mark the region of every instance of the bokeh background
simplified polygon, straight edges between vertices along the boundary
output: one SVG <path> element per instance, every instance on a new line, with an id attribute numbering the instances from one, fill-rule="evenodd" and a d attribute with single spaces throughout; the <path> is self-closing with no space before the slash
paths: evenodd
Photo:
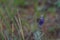
<path id="1" fill-rule="evenodd" d="M 0 0 L 0 40 L 60 40 L 60 0 Z"/>

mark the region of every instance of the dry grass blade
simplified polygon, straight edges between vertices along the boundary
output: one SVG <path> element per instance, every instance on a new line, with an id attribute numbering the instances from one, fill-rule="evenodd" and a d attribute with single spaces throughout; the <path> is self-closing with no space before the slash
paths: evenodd
<path id="1" fill-rule="evenodd" d="M 0 19 L 0 31 L 4 39 L 6 40 L 6 38 L 4 34 L 3 35 L 3 30 L 2 21 Z"/>
<path id="2" fill-rule="evenodd" d="M 16 16 L 15 19 L 19 28 L 19 30 L 21 33 L 23 40 L 24 40 L 24 36 L 22 27 L 21 20 L 19 14 L 18 15 L 18 20 Z"/>

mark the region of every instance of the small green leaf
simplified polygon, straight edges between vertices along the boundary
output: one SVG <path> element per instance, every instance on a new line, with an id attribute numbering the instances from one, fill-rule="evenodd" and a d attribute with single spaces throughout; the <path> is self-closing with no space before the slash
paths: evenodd
<path id="1" fill-rule="evenodd" d="M 14 0 L 14 5 L 24 5 L 25 1 L 26 0 Z"/>
<path id="2" fill-rule="evenodd" d="M 55 8 L 52 7 L 48 9 L 48 11 L 53 13 L 54 11 L 55 13 Z"/>
<path id="3" fill-rule="evenodd" d="M 60 0 L 58 0 L 56 3 L 57 6 L 60 7 Z"/>

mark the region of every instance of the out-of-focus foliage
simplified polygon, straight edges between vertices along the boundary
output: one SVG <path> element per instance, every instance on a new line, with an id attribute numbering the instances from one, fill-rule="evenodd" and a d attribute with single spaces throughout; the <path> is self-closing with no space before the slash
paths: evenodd
<path id="1" fill-rule="evenodd" d="M 56 3 L 57 6 L 60 7 L 60 0 L 58 0 Z"/>
<path id="2" fill-rule="evenodd" d="M 0 2 L 5 3 L 7 3 L 8 0 L 0 0 Z"/>
<path id="3" fill-rule="evenodd" d="M 14 0 L 14 5 L 19 5 L 24 6 L 25 2 L 25 0 Z"/>
<path id="4" fill-rule="evenodd" d="M 57 20 L 55 19 L 60 20 L 59 16 L 60 17 L 59 13 L 58 15 L 58 12 L 55 12 L 60 10 L 60 8 L 59 10 L 60 6 L 60 0 L 55 1 L 57 0 L 0 0 L 0 40 L 46 40 L 43 38 L 46 38 L 47 40 L 50 38 L 47 38 L 52 36 L 50 36 L 52 32 L 50 31 L 56 32 L 54 33 L 58 34 L 56 31 L 58 30 L 57 27 L 59 28 L 59 23 L 56 23 L 55 20 Z M 38 19 L 42 18 L 41 17 L 42 14 L 44 18 L 44 22 L 43 25 L 38 25 L 40 24 L 38 22 L 40 21 L 42 20 L 38 20 L 39 21 L 37 22 L 37 18 Z M 56 37 L 54 38 L 59 37 L 57 36 L 53 33 Z M 58 17 L 56 18 L 56 14 Z M 46 36 L 47 34 L 49 36 Z M 52 24 L 52 28 L 51 26 Z M 45 36 L 43 36 L 44 34 Z"/>

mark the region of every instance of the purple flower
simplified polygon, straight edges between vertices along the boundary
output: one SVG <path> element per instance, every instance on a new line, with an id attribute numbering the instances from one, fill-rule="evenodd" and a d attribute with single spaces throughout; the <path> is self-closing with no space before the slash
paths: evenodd
<path id="1" fill-rule="evenodd" d="M 44 21 L 44 17 L 41 17 L 39 21 L 39 25 L 43 25 Z"/>

